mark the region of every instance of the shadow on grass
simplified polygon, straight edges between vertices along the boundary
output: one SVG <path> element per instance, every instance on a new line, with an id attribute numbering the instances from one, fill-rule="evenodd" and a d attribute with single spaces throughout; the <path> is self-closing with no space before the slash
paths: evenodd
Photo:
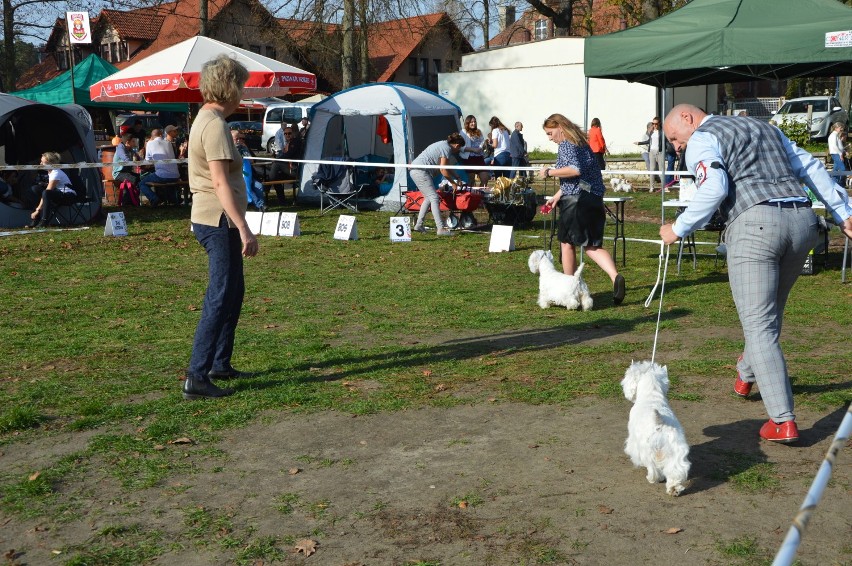
<path id="1" fill-rule="evenodd" d="M 727 482 L 733 477 L 760 463 L 765 463 L 769 461 L 761 445 L 766 442 L 760 439 L 759 430 L 766 420 L 748 419 L 725 424 L 711 426 L 704 429 L 704 434 L 715 439 L 691 447 L 689 458 L 692 464 L 692 482 L 687 493 L 693 493 L 710 489 Z M 813 446 L 834 435 L 847 410 L 844 406 L 823 417 L 807 429 L 799 429 L 800 437 L 799 441 L 786 447 L 791 450 Z M 814 462 L 815 472 L 820 462 Z"/>
<path id="2" fill-rule="evenodd" d="M 359 356 L 350 354 L 325 359 L 322 363 L 307 363 L 292 368 L 298 371 L 314 370 L 318 368 L 345 368 L 329 373 L 308 377 L 303 381 L 331 381 L 350 378 L 383 370 L 408 368 L 445 361 L 458 361 L 488 355 L 502 356 L 511 354 L 549 350 L 556 347 L 581 344 L 594 339 L 608 338 L 633 331 L 636 326 L 655 320 L 655 315 L 650 314 L 630 320 L 604 318 L 591 325 L 587 322 L 538 329 L 520 330 L 448 340 L 437 344 L 425 344 L 392 352 L 383 352 Z M 665 319 L 681 318 L 691 313 L 686 309 L 675 309 L 666 313 Z M 275 382 L 259 385 L 265 387 L 276 386 Z"/>

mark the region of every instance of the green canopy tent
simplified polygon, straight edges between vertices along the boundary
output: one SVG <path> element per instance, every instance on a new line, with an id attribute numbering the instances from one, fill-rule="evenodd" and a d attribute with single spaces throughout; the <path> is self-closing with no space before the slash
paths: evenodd
<path id="1" fill-rule="evenodd" d="M 89 87 L 98 81 L 118 71 L 118 69 L 97 55 L 92 53 L 74 67 L 74 94 L 72 99 L 70 70 L 38 86 L 25 90 L 14 92 L 15 96 L 46 104 L 59 105 L 75 103 L 84 107 L 131 110 L 187 112 L 187 105 L 176 103 L 150 104 L 145 102 L 131 103 L 109 102 L 93 102 L 90 97 Z"/>
<path id="2" fill-rule="evenodd" d="M 664 88 L 766 79 L 786 79 L 800 77 L 852 75 L 852 9 L 834 0 L 694 0 L 685 6 L 665 16 L 637 27 L 606 35 L 588 37 L 584 43 L 585 55 L 584 69 L 587 78 L 620 79 Z"/>

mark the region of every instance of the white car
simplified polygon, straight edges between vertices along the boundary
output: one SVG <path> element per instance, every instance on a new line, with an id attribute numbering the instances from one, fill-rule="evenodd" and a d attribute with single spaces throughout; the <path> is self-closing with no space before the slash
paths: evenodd
<path id="1" fill-rule="evenodd" d="M 837 98 L 829 96 L 813 96 L 791 99 L 785 102 L 772 118 L 779 125 L 785 120 L 806 123 L 808 115 L 808 106 L 812 107 L 810 130 L 811 138 L 827 138 L 831 130 L 831 125 L 836 122 L 842 122 L 844 126 L 848 124 L 848 114 L 841 106 Z"/>

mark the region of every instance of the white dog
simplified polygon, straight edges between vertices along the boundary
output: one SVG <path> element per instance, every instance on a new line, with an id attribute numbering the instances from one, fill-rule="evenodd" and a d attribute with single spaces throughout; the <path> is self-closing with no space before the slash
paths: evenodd
<path id="1" fill-rule="evenodd" d="M 647 479 L 651 484 L 666 480 L 666 493 L 677 497 L 686 487 L 690 463 L 688 459 L 689 448 L 682 428 L 667 400 L 669 382 L 666 367 L 648 361 L 633 362 L 626 372 L 621 384 L 625 397 L 633 403 L 628 424 L 628 437 L 625 443 L 625 452 L 635 466 L 648 468 Z"/>
<path id="2" fill-rule="evenodd" d="M 633 188 L 631 183 L 626 180 L 618 177 L 614 177 L 610 179 L 611 188 L 615 192 L 632 192 Z"/>
<path id="3" fill-rule="evenodd" d="M 553 254 L 548 250 L 535 250 L 530 256 L 528 262 L 530 271 L 534 274 L 540 274 L 538 305 L 543 309 L 547 308 L 552 304 L 563 306 L 570 310 L 575 310 L 581 307 L 585 311 L 591 309 L 593 305 L 593 300 L 586 284 L 582 277 L 583 264 L 578 268 L 573 276 L 569 276 L 555 269 L 553 265 Z"/>

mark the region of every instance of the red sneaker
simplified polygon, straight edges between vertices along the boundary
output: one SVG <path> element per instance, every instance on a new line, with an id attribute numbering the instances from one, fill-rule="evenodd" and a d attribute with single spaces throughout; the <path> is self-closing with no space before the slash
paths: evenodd
<path id="1" fill-rule="evenodd" d="M 738 396 L 742 397 L 746 397 L 749 395 L 753 385 L 753 382 L 747 382 L 741 379 L 740 373 L 737 368 L 737 377 L 734 386 L 734 391 Z M 738 358 L 737 362 L 741 361 L 743 358 L 742 354 Z"/>
<path id="2" fill-rule="evenodd" d="M 760 437 L 768 441 L 780 443 L 789 443 L 796 442 L 799 437 L 798 430 L 795 421 L 788 421 L 778 424 L 770 419 L 760 428 Z"/>

